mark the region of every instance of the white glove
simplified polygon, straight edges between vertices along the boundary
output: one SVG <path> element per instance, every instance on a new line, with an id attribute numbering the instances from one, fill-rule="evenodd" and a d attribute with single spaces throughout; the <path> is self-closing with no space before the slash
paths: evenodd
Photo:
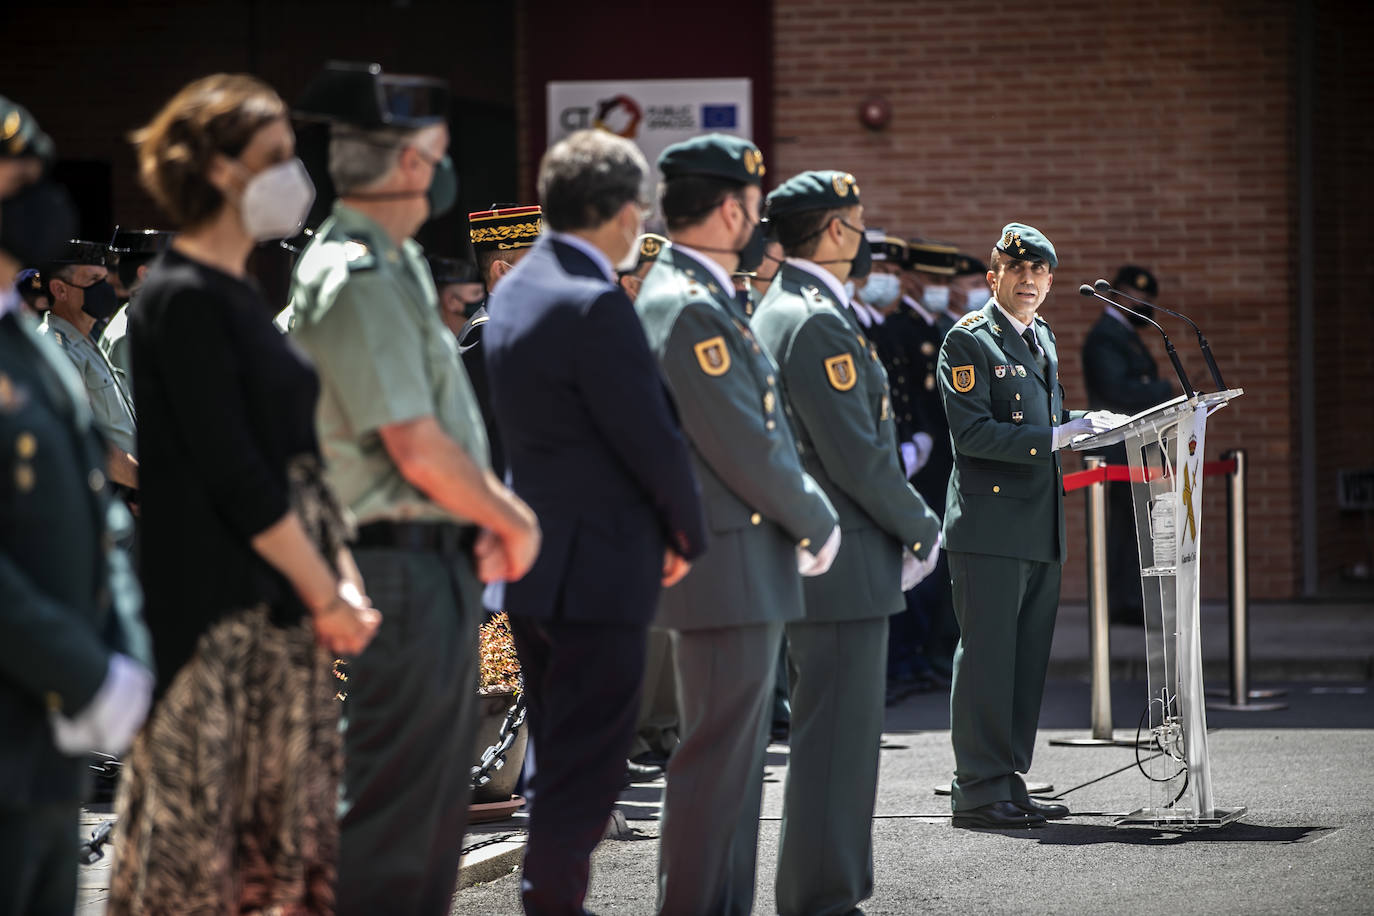
<path id="1" fill-rule="evenodd" d="M 933 449 L 933 439 L 928 433 L 918 432 L 912 438 L 910 442 L 901 442 L 899 447 L 905 474 L 908 479 L 920 471 L 927 463 Z"/>
<path id="2" fill-rule="evenodd" d="M 804 577 L 813 577 L 822 575 L 829 570 L 839 550 L 841 537 L 840 528 L 836 525 L 817 554 L 813 554 L 808 550 L 798 546 L 798 571 Z"/>
<path id="3" fill-rule="evenodd" d="M 155 682 L 152 673 L 132 659 L 120 653 L 111 656 L 105 679 L 92 701 L 72 719 L 55 711 L 49 714 L 56 747 L 70 757 L 99 751 L 117 756 L 127 750 L 149 711 Z"/>
<path id="4" fill-rule="evenodd" d="M 1108 411 L 1090 411 L 1082 418 L 1070 421 L 1055 428 L 1052 449 L 1057 450 L 1071 444 L 1072 440 L 1083 435 L 1093 435 L 1105 432 L 1127 421 L 1130 417 Z"/>
<path id="5" fill-rule="evenodd" d="M 913 588 L 931 574 L 938 561 L 942 538 L 942 534 L 937 536 L 937 542 L 923 561 L 909 550 L 904 550 L 901 574 L 901 591 L 906 592 Z"/>
<path id="6" fill-rule="evenodd" d="M 1128 421 L 1131 418 L 1127 415 L 1104 410 L 1088 412 L 1084 418 L 1092 421 L 1094 433 L 1104 432 L 1114 428 Z"/>

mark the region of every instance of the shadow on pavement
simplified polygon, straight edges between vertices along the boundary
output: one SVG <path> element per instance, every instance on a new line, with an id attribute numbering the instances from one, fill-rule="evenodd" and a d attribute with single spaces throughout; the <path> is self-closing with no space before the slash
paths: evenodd
<path id="1" fill-rule="evenodd" d="M 1183 832 L 1146 828 L 1118 828 L 1106 825 L 1060 823 L 1033 830 L 1013 831 L 971 831 L 999 834 L 1014 839 L 1034 841 L 1037 845 L 1068 846 L 1084 846 L 1106 844 L 1137 846 L 1174 846 L 1196 842 L 1219 843 L 1260 843 L 1289 844 L 1309 842 L 1339 828 L 1315 826 L 1268 826 L 1249 824 L 1242 821 L 1214 829 Z"/>

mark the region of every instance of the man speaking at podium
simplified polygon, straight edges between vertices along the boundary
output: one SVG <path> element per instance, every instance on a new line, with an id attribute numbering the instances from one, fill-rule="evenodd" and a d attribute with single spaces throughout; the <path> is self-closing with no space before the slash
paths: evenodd
<path id="1" fill-rule="evenodd" d="M 1076 436 L 1104 431 L 1125 418 L 1106 412 L 1064 411 L 1055 336 L 1037 312 L 1051 287 L 1057 256 L 1051 241 L 1032 226 L 1010 222 L 993 249 L 987 278 L 994 297 L 951 329 L 942 346 L 938 374 L 956 460 L 948 491 L 944 531 L 961 639 L 955 655 L 951 703 L 952 740 L 957 764 L 951 794 L 955 826 L 993 829 L 1034 827 L 1069 814 L 1067 806 L 1031 801 L 1022 774 L 1029 772 L 1057 608 L 1065 549 L 1062 478 L 1058 452 Z"/>

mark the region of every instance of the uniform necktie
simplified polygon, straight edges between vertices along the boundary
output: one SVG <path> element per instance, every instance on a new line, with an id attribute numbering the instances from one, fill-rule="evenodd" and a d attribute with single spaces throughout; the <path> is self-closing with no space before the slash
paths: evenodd
<path id="1" fill-rule="evenodd" d="M 1042 348 L 1039 346 L 1033 329 L 1028 327 L 1021 335 L 1026 342 L 1034 358 L 1042 376 L 1048 380 L 1048 363 L 1047 356 Z"/>

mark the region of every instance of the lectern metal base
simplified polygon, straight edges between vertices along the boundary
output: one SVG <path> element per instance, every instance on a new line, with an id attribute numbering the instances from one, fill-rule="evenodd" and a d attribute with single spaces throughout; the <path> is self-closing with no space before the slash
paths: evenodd
<path id="1" fill-rule="evenodd" d="M 1116 827 L 1149 827 L 1180 831 L 1186 831 L 1217 828 L 1236 821 L 1249 810 L 1244 806 L 1232 808 L 1215 808 L 1213 817 L 1207 818 L 1190 815 L 1171 809 L 1143 808 L 1119 818 L 1112 823 Z"/>

